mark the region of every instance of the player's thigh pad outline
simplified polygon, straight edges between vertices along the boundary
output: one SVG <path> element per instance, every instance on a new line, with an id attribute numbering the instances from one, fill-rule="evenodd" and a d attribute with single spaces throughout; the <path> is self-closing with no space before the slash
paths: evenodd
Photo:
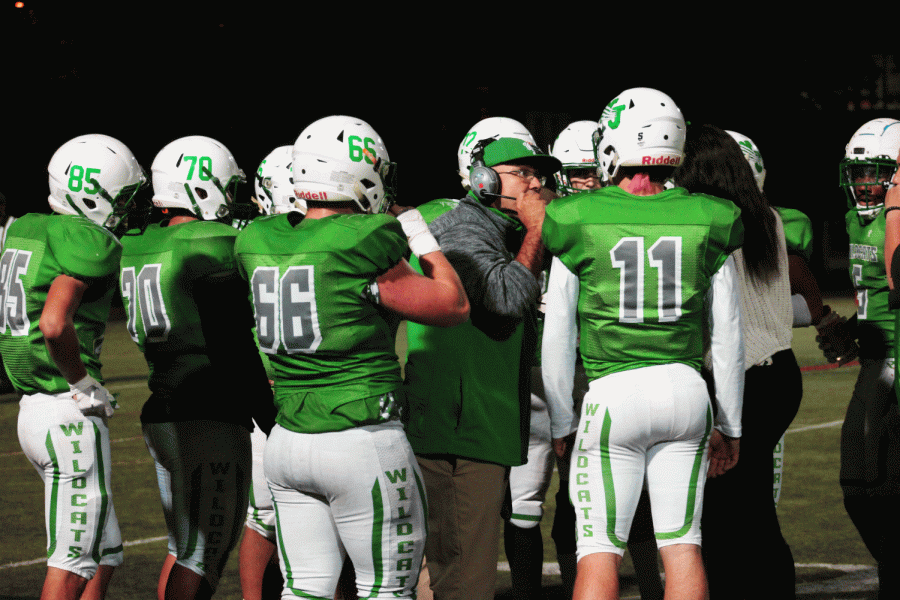
<path id="1" fill-rule="evenodd" d="M 552 451 L 550 421 L 546 401 L 532 392 L 531 397 L 530 424 L 528 463 L 511 468 L 509 479 L 512 501 L 512 515 L 510 522 L 519 528 L 531 528 L 538 525 L 543 515 L 543 504 L 552 476 L 555 455 Z"/>
<path id="2" fill-rule="evenodd" d="M 170 554 L 174 543 L 176 563 L 203 576 L 215 590 L 229 554 L 239 539 L 245 523 L 251 474 L 250 433 L 240 425 L 204 420 L 144 424 L 143 431 L 146 444 L 156 464 L 159 489 L 170 540 Z"/>
<path id="3" fill-rule="evenodd" d="M 110 439 L 108 427 L 102 418 L 83 415 L 69 394 L 37 394 L 23 396 L 18 417 L 17 432 L 24 453 L 44 481 L 45 522 L 48 544 L 48 566 L 63 569 L 90 580 L 100 564 L 114 566 L 121 564 L 123 557 L 121 535 L 112 500 Z"/>
<path id="4" fill-rule="evenodd" d="M 311 434 L 295 433 L 276 425 L 266 443 L 265 472 L 275 502 L 281 567 L 287 588 L 300 597 L 333 598 L 344 557 L 349 554 L 356 571 L 356 582 L 359 596 L 371 598 L 413 598 L 424 551 L 427 516 L 424 486 L 417 462 L 400 423 L 393 422 L 353 428 L 342 431 Z"/>
<path id="5" fill-rule="evenodd" d="M 257 426 L 251 434 L 252 464 L 252 479 L 247 512 L 246 527 L 254 531 L 263 537 L 274 543 L 276 539 L 275 512 L 272 496 L 265 478 L 264 465 L 264 457 L 267 435 Z"/>
<path id="6" fill-rule="evenodd" d="M 623 371 L 592 381 L 585 397 L 571 465 L 570 494 L 576 511 L 578 558 L 598 551 L 623 555 L 634 514 L 645 480 L 649 490 L 657 542 L 661 546 L 679 543 L 700 543 L 699 528 L 706 469 L 708 465 L 706 450 L 712 423 L 711 405 L 705 384 L 697 371 L 683 364 L 669 364 Z"/>

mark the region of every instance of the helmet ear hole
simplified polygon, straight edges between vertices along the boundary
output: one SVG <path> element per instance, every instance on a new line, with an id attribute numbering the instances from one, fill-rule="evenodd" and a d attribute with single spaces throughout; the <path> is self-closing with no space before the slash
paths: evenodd
<path id="1" fill-rule="evenodd" d="M 97 207 L 97 203 L 93 200 L 87 197 L 83 197 L 85 198 L 82 198 L 83 203 L 91 210 L 95 210 Z"/>
<path id="2" fill-rule="evenodd" d="M 199 199 L 204 200 L 208 197 L 208 194 L 206 190 L 200 187 L 195 187 L 194 189 L 195 193 Z"/>

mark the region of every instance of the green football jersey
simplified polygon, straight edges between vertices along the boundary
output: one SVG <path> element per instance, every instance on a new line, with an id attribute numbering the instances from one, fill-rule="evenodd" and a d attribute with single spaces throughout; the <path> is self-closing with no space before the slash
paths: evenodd
<path id="1" fill-rule="evenodd" d="M 73 319 L 80 344 L 80 357 L 92 377 L 101 382 L 99 354 L 115 288 L 115 279 L 122 250 L 119 242 L 109 231 L 80 216 L 29 214 L 17 220 L 10 226 L 0 264 L 0 294 L 3 310 L 0 319 L 0 350 L 8 376 L 17 390 L 25 394 L 66 392 L 70 389 L 48 352 L 38 323 L 51 285 L 58 275 L 64 274 L 89 283 L 90 287 L 83 297 Z"/>
<path id="2" fill-rule="evenodd" d="M 895 319 L 888 307 L 889 288 L 885 266 L 884 252 L 885 232 L 885 213 L 882 209 L 873 220 L 867 220 L 859 216 L 856 211 L 852 210 L 846 214 L 846 223 L 849 240 L 850 276 L 856 291 L 858 325 L 861 350 L 864 355 L 869 355 L 867 348 L 875 351 L 876 355 L 881 355 L 882 345 L 886 348 L 893 344 Z"/>
<path id="3" fill-rule="evenodd" d="M 400 408 L 393 395 L 401 386 L 399 363 L 394 349 L 399 317 L 378 306 L 376 279 L 403 259 L 409 248 L 399 221 L 388 215 L 337 215 L 319 219 L 301 219 L 300 215 L 286 214 L 257 218 L 240 233 L 235 248 L 241 274 L 250 284 L 260 350 L 268 354 L 275 374 L 275 402 L 278 409 L 277 423 L 288 429 L 303 433 L 335 431 L 396 418 Z"/>
<path id="4" fill-rule="evenodd" d="M 616 187 L 609 187 L 598 191 L 574 195 L 554 201 L 548 207 L 543 229 L 543 239 L 549 251 L 558 257 L 580 280 L 578 305 L 580 332 L 580 350 L 588 376 L 592 380 L 615 372 L 646 366 L 679 362 L 700 369 L 703 351 L 703 330 L 706 319 L 704 299 L 712 277 L 744 239 L 740 210 L 731 202 L 677 188 L 649 197 L 634 196 Z"/>
<path id="5" fill-rule="evenodd" d="M 197 220 L 173 226 L 152 223 L 141 235 L 126 235 L 122 237 L 123 251 L 120 273 L 120 288 L 127 315 L 127 329 L 146 359 L 150 370 L 148 385 L 153 393 L 168 397 L 197 395 L 202 388 L 206 396 L 215 393 L 209 386 L 217 377 L 206 372 L 210 367 L 206 341 L 202 331 L 199 306 L 192 289 L 194 282 L 206 278 L 236 275 L 236 264 L 233 254 L 233 244 L 238 231 L 222 223 Z M 157 418 L 149 416 L 150 422 L 157 422 Z M 146 406 L 145 413 L 152 413 Z"/>
<path id="6" fill-rule="evenodd" d="M 798 210 L 781 207 L 775 207 L 782 219 L 785 235 L 786 244 L 788 252 L 800 255 L 808 262 L 812 256 L 813 248 L 813 236 L 812 223 L 808 216 Z"/>

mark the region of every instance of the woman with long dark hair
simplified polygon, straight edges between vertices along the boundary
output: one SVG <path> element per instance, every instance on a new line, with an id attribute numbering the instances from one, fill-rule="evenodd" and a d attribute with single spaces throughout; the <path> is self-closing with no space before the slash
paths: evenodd
<path id="1" fill-rule="evenodd" d="M 755 183 L 754 176 L 736 141 L 723 130 L 711 125 L 700 125 L 688 130 L 683 164 L 675 174 L 676 184 L 694 193 L 705 193 L 733 201 L 740 209 L 745 232 L 744 245 L 734 253 L 739 286 L 746 368 L 740 461 L 733 469 L 707 482 L 702 522 L 703 550 L 711 599 L 768 598 L 794 598 L 794 564 L 791 552 L 781 533 L 773 499 L 773 449 L 797 413 L 802 395 L 801 374 L 792 350 L 792 311 L 787 252 L 782 221 Z"/>

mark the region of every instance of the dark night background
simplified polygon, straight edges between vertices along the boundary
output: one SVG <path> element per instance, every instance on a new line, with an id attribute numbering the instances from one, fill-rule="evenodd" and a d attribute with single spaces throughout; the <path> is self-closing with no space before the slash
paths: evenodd
<path id="1" fill-rule="evenodd" d="M 646 56 L 628 54 L 628 46 L 557 40 L 543 48 L 527 43 L 490 44 L 491 54 L 479 54 L 473 34 L 429 19 L 431 30 L 405 29 L 389 14 L 357 14 L 351 5 L 335 5 L 347 14 L 341 22 L 295 15 L 260 2 L 250 5 L 208 3 L 77 3 L 26 2 L 23 9 L 6 0 L 0 9 L 0 36 L 4 155 L 0 164 L 0 186 L 12 214 L 47 210 L 46 165 L 57 146 L 83 133 L 104 133 L 124 141 L 148 170 L 157 151 L 175 138 L 198 133 L 225 143 L 248 176 L 276 146 L 291 144 L 307 123 L 330 114 L 349 114 L 366 120 L 383 136 L 392 160 L 398 163 L 401 202 L 416 205 L 434 198 L 461 196 L 454 151 L 467 130 L 483 117 L 506 116 L 522 121 L 545 149 L 568 122 L 598 119 L 604 105 L 622 90 L 637 86 L 654 87 L 672 96 L 690 123 L 707 122 L 746 134 L 759 145 L 767 170 L 766 190 L 770 203 L 804 210 L 814 221 L 817 248 L 812 265 L 826 290 L 841 291 L 850 287 L 846 271 L 845 196 L 838 186 L 838 164 L 851 134 L 867 120 L 885 116 L 900 118 L 900 79 L 892 55 L 784 52 L 775 33 L 756 50 L 735 39 L 733 52 L 721 43 L 696 50 L 682 49 L 677 57 L 645 47 Z M 246 199 L 253 191 L 249 184 L 241 189 Z"/>

